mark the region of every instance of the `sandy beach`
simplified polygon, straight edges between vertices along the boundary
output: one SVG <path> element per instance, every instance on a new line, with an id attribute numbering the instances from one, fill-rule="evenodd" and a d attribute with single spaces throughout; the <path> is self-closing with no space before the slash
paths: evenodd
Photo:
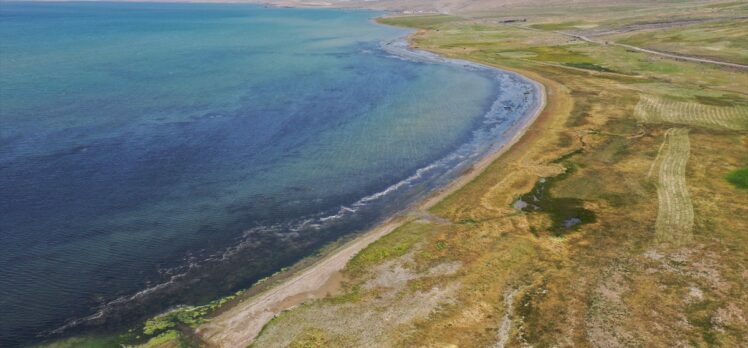
<path id="1" fill-rule="evenodd" d="M 264 292 L 235 304 L 212 319 L 207 323 L 197 328 L 196 333 L 203 341 L 211 346 L 222 347 L 244 347 L 252 343 L 265 325 L 274 317 L 283 311 L 313 299 L 318 299 L 336 293 L 343 280 L 342 271 L 351 258 L 375 241 L 391 232 L 412 219 L 400 214 L 388 220 L 338 248 L 308 267 L 302 270 Z M 418 50 L 411 47 L 406 36 L 395 41 L 382 43 L 382 48 L 389 53 L 408 59 L 444 64 L 455 64 L 468 69 L 489 69 L 512 74 L 532 83 L 537 94 L 536 104 L 523 119 L 504 133 L 507 137 L 499 149 L 477 161 L 471 168 L 447 185 L 416 204 L 408 210 L 424 213 L 433 206 L 477 177 L 487 167 L 515 144 L 544 109 L 546 102 L 546 88 L 538 82 L 513 72 L 463 60 L 445 58 L 430 52 Z"/>

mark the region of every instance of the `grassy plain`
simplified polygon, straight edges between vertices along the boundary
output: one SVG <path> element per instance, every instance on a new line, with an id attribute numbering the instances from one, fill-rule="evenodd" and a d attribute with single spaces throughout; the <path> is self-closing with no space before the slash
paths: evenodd
<path id="1" fill-rule="evenodd" d="M 744 49 L 748 46 L 748 18 L 744 19 L 717 21 L 680 28 L 667 28 L 663 30 L 648 30 L 635 35 L 626 35 L 620 42 L 637 46 L 698 56 L 717 58 L 725 61 L 744 64 L 748 64 L 748 50 Z M 616 41 L 617 35 L 608 38 Z M 743 8 L 748 8 L 748 5 L 743 5 Z"/>
<path id="2" fill-rule="evenodd" d="M 582 42 L 556 31 L 616 29 L 648 22 L 687 18 L 690 22 L 669 27 L 668 32 L 696 30 L 722 6 L 687 3 L 656 14 L 629 6 L 617 13 L 613 8 L 573 9 L 572 19 L 563 19 L 552 9 L 474 16 L 387 17 L 380 22 L 420 29 L 410 40 L 418 48 L 520 72 L 546 85 L 549 105 L 523 139 L 472 182 L 429 210 L 450 223 L 413 221 L 370 246 L 348 264 L 343 294 L 300 306 L 277 317 L 262 332 L 254 346 L 329 347 L 346 346 L 459 347 L 508 346 L 742 346 L 748 336 L 748 194 L 729 182 L 748 161 L 748 116 L 742 110 L 748 99 L 748 72 L 666 59 L 613 46 Z M 739 42 L 747 37 L 738 20 L 723 19 L 710 25 L 730 26 L 741 33 L 727 39 Z M 698 41 L 674 39 L 669 42 L 681 52 L 695 52 Z M 517 198 L 536 207 L 517 210 Z M 627 31 L 633 38 L 651 28 Z M 501 23 L 508 18 L 521 18 L 524 22 Z M 583 211 L 591 212 L 594 218 L 582 219 Z M 565 226 L 574 216 L 583 220 Z M 643 118 L 642 107 L 652 116 Z"/>

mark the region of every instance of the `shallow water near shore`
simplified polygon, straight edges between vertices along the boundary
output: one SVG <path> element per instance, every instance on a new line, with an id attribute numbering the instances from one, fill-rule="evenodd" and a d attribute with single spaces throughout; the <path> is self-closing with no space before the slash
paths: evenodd
<path id="1" fill-rule="evenodd" d="M 308 255 L 338 237 L 366 229 L 451 180 L 510 137 L 507 131 L 522 122 L 534 105 L 532 84 L 515 76 L 396 52 L 381 45 L 404 35 L 405 31 L 371 23 L 374 12 L 308 9 L 275 9 L 242 5 L 71 3 L 3 3 L 0 11 L 0 201 L 0 346 L 13 346 L 38 341 L 51 333 L 92 328 L 114 328 L 178 304 L 203 302 L 244 287 Z"/>

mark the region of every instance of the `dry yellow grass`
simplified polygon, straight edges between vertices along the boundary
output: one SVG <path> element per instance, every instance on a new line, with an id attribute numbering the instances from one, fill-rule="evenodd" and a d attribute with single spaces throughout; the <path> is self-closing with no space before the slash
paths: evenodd
<path id="1" fill-rule="evenodd" d="M 325 333 L 325 347 L 365 346 L 369 347 L 414 346 L 425 344 L 423 326 L 446 313 L 449 326 L 466 328 L 466 337 L 476 325 L 492 327 L 506 326 L 503 340 L 500 331 L 484 331 L 484 337 L 474 337 L 485 343 L 508 343 L 517 331 L 516 316 L 509 313 L 518 300 L 503 299 L 502 314 L 486 324 L 485 319 L 497 309 L 491 304 L 504 298 L 503 287 L 517 280 L 527 266 L 509 267 L 521 258 L 526 264 L 537 254 L 531 238 L 507 235 L 515 233 L 515 224 L 527 226 L 523 218 L 509 207 L 512 191 L 529 189 L 538 176 L 526 176 L 527 172 L 510 170 L 515 167 L 538 165 L 569 150 L 561 149 L 554 155 L 535 145 L 541 143 L 551 148 L 559 139 L 548 137 L 548 130 L 561 128 L 572 106 L 570 97 L 563 86 L 529 72 L 523 73 L 542 81 L 548 89 L 548 106 L 520 141 L 467 186 L 438 204 L 435 210 L 451 209 L 469 197 L 475 202 L 499 200 L 500 204 L 483 207 L 478 204 L 469 209 L 497 216 L 504 216 L 512 221 L 509 226 L 500 221 L 482 226 L 478 234 L 470 222 L 470 217 L 485 218 L 483 213 L 443 214 L 453 224 L 438 224 L 420 221 L 410 223 L 395 231 L 387 238 L 374 243 L 375 250 L 397 247 L 399 239 L 416 234 L 419 242 L 409 247 L 409 253 L 404 257 L 369 266 L 361 273 L 349 273 L 345 294 L 339 297 L 308 304 L 283 314 L 269 324 L 258 338 L 254 346 L 292 346 L 305 340 L 308 330 Z M 462 267 L 456 272 L 433 272 L 457 261 Z M 514 240 L 492 251 L 491 243 L 499 238 Z M 497 185 L 494 178 L 508 173 L 520 173 L 503 180 Z M 487 277 L 474 273 L 479 269 L 494 275 Z M 511 298 L 518 299 L 522 292 L 516 291 Z M 474 190 L 481 193 L 476 196 L 469 195 Z M 494 189 L 484 191 L 488 183 Z M 506 256 L 519 252 L 514 258 Z"/>
<path id="2" fill-rule="evenodd" d="M 342 294 L 302 305 L 282 314 L 265 327 L 255 346 L 328 347 L 375 346 L 400 347 L 513 347 L 738 346 L 748 338 L 748 300 L 745 271 L 748 267 L 747 194 L 740 195 L 721 176 L 741 166 L 748 157 L 748 134 L 742 120 L 748 94 L 742 82 L 748 74 L 676 61 L 668 61 L 616 48 L 558 39 L 558 34 L 504 25 L 491 18 L 464 19 L 434 17 L 393 19 L 387 22 L 426 28 L 412 36 L 413 44 L 423 49 L 517 71 L 544 84 L 548 92 L 547 108 L 516 145 L 472 180 L 429 210 L 437 219 L 413 221 L 364 250 L 348 264 Z M 546 193 L 553 203 L 541 212 L 521 212 L 511 207 L 517 196 L 530 192 L 541 179 L 552 184 Z M 575 229 L 554 229 L 554 215 L 574 204 L 595 213 L 596 219 Z"/>
<path id="3" fill-rule="evenodd" d="M 349 265 L 342 295 L 304 305 L 279 316 L 261 333 L 257 346 L 349 347 L 376 344 L 395 347 L 511 347 L 738 346 L 748 338 L 748 296 L 745 291 L 748 248 L 748 195 L 739 195 L 721 176 L 743 165 L 748 154 L 745 114 L 748 74 L 685 62 L 669 61 L 618 48 L 571 41 L 553 33 L 505 25 L 493 18 L 467 19 L 434 17 L 394 19 L 387 22 L 424 28 L 411 37 L 415 46 L 442 54 L 514 70 L 543 83 L 548 91 L 548 106 L 526 136 L 467 185 L 429 210 L 441 223 L 422 221 L 409 224 L 368 248 Z M 596 221 L 559 234 L 553 231 L 553 211 L 527 213 L 511 208 L 517 196 L 528 192 L 542 179 L 554 182 L 547 193 L 561 205 L 576 204 L 595 213 Z M 430 271 L 446 264 L 460 264 L 459 271 L 441 273 Z"/>
<path id="4" fill-rule="evenodd" d="M 409 265 L 415 270 L 427 270 L 441 262 L 458 261 L 463 265 L 459 273 L 427 280 L 409 280 L 391 306 L 418 303 L 418 294 L 452 285 L 459 289 L 423 316 L 401 323 L 382 338 L 390 346 L 412 347 L 553 346 L 596 347 L 735 344 L 748 326 L 742 319 L 748 312 L 745 296 L 729 295 L 742 287 L 742 277 L 730 271 L 738 264 L 748 265 L 740 253 L 720 255 L 711 251 L 740 240 L 739 249 L 745 252 L 747 244 L 737 231 L 747 222 L 729 223 L 730 214 L 708 203 L 717 192 L 735 199 L 731 209 L 748 199 L 727 195 L 730 185 L 713 186 L 720 179 L 697 167 L 703 163 L 721 161 L 736 167 L 747 149 L 728 145 L 741 138 L 740 117 L 740 106 L 708 105 L 692 98 L 691 83 L 700 77 L 689 63 L 637 61 L 638 53 L 621 53 L 618 49 L 544 40 L 542 32 L 523 39 L 517 28 L 469 20 L 438 24 L 438 29 L 420 31 L 412 38 L 418 47 L 519 71 L 541 82 L 548 88 L 549 106 L 523 139 L 469 184 L 435 206 L 431 213 L 453 222 L 446 225 L 421 225 L 425 230 L 411 250 Z M 562 180 L 555 181 L 549 193 L 562 200 L 576 200 L 597 214 L 597 221 L 558 237 L 549 232 L 552 222 L 547 213 L 520 213 L 510 206 L 516 196 L 528 192 L 538 180 L 565 173 Z M 365 272 L 350 279 L 347 292 L 361 297 L 347 304 L 356 316 L 383 313 L 371 305 L 384 290 L 360 291 L 361 285 L 375 273 Z M 312 304 L 280 317 L 267 328 L 279 333 L 288 325 L 302 325 L 301 314 L 307 318 L 340 305 L 333 299 Z M 591 63 L 625 71 L 638 63 L 640 75 L 612 74 L 565 66 L 565 61 L 588 60 L 593 56 L 608 59 Z M 716 88 L 705 92 L 718 95 L 723 79 L 735 94 L 733 82 L 745 77 L 715 69 L 708 80 L 697 83 Z M 675 93 L 661 98 L 679 103 L 640 104 L 640 95 L 655 96 L 650 78 Z M 327 346 L 346 346 L 340 342 L 358 342 L 360 335 L 355 333 L 328 341 Z M 719 149 L 721 158 L 710 160 L 708 148 Z M 658 115 L 651 119 L 642 119 L 642 108 Z M 665 128 L 672 124 L 687 124 L 691 130 Z M 315 326 L 324 332 L 337 332 L 332 326 Z M 692 113 L 693 118 L 679 118 L 677 111 Z M 491 44 L 490 37 L 514 37 Z M 689 161 L 689 149 L 695 152 L 699 162 Z M 722 228 L 712 227 L 708 221 L 728 223 Z M 337 320 L 354 320 L 343 314 Z M 407 22 L 424 25 L 415 18 Z M 382 325 L 375 321 L 359 325 Z M 524 54 L 496 54 L 517 51 Z"/>
<path id="5" fill-rule="evenodd" d="M 686 182 L 686 166 L 690 153 L 690 145 L 688 137 L 688 129 L 680 128 L 670 128 L 665 134 L 663 153 L 659 172 L 657 189 L 659 206 L 655 230 L 658 241 L 682 245 L 692 240 L 692 234 L 694 214 L 691 200 Z"/>
<path id="6" fill-rule="evenodd" d="M 736 105 L 738 106 L 717 106 L 707 105 L 691 101 L 685 102 L 656 96 L 646 95 L 641 95 L 640 99 L 635 109 L 635 116 L 643 122 L 652 123 L 670 123 L 697 126 L 720 129 L 737 130 L 741 130 L 748 129 L 748 106 Z"/>

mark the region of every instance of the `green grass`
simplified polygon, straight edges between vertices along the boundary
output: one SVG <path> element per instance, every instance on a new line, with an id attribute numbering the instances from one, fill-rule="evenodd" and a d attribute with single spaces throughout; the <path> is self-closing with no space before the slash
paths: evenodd
<path id="1" fill-rule="evenodd" d="M 602 72 L 615 72 L 615 70 L 609 69 L 599 65 L 592 63 L 581 62 L 579 63 L 565 63 L 566 66 L 569 66 L 584 69 L 597 71 Z"/>
<path id="2" fill-rule="evenodd" d="M 715 106 L 728 107 L 740 105 L 748 105 L 746 99 L 734 94 L 729 94 L 725 95 L 722 95 L 718 97 L 712 96 L 695 95 L 694 97 L 699 103 L 709 105 Z"/>
<path id="3" fill-rule="evenodd" d="M 654 49 L 692 55 L 710 57 L 725 61 L 744 64 L 748 63 L 748 52 L 745 48 L 748 44 L 748 20 L 732 20 L 731 21 L 711 22 L 683 27 L 661 29 L 661 30 L 646 31 L 628 36 L 623 36 L 614 40 L 622 43 Z"/>
<path id="4" fill-rule="evenodd" d="M 130 339 L 124 339 L 119 336 L 89 336 L 85 337 L 75 337 L 61 340 L 46 344 L 42 344 L 34 347 L 41 348 L 90 348 L 113 347 L 119 347 L 130 342 Z"/>
<path id="5" fill-rule="evenodd" d="M 316 328 L 306 328 L 289 344 L 289 348 L 317 348 L 328 347 L 330 343 L 330 339 L 324 331 Z"/>
<path id="6" fill-rule="evenodd" d="M 434 15 L 432 16 L 410 16 L 393 18 L 389 17 L 385 17 L 378 19 L 379 22 L 384 24 L 401 26 L 415 28 L 431 29 L 436 28 L 445 23 L 453 22 L 463 20 L 460 17 L 444 15 Z"/>
<path id="7" fill-rule="evenodd" d="M 143 345 L 139 345 L 138 348 L 153 348 L 170 343 L 175 343 L 179 347 L 184 346 L 180 343 L 181 335 L 178 331 L 174 330 L 168 330 L 151 339 Z"/>
<path id="8" fill-rule="evenodd" d="M 140 348 L 154 348 L 167 346 L 180 348 L 195 347 L 199 346 L 176 330 L 171 329 L 162 332 L 146 340 L 146 339 L 133 333 L 129 333 L 120 335 L 102 336 L 90 336 L 69 338 L 57 341 L 52 343 L 40 345 L 35 347 L 54 348 L 102 348 L 117 347 Z"/>
<path id="9" fill-rule="evenodd" d="M 712 8 L 720 8 L 731 7 L 741 5 L 745 6 L 745 3 L 738 1 L 734 2 L 730 2 L 713 4 L 708 5 L 705 7 Z"/>
<path id="10" fill-rule="evenodd" d="M 236 293 L 219 299 L 202 306 L 184 307 L 146 320 L 142 327 L 142 331 L 133 329 L 121 334 L 114 334 L 107 336 L 85 336 L 69 338 L 37 346 L 41 348 L 74 348 L 127 347 L 136 347 L 143 348 L 156 347 L 165 343 L 172 342 L 178 347 L 190 346 L 188 339 L 180 334 L 177 328 L 194 327 L 204 322 L 206 316 L 212 313 L 217 309 L 241 295 L 243 290 Z"/>
<path id="11" fill-rule="evenodd" d="M 567 21 L 569 22 L 553 23 L 549 23 L 535 24 L 530 26 L 533 28 L 543 30 L 560 30 L 571 29 L 576 28 L 576 26 L 584 24 L 583 22 L 579 21 Z"/>
<path id="12" fill-rule="evenodd" d="M 417 242 L 423 239 L 423 235 L 433 229 L 433 225 L 412 222 L 404 225 L 398 228 L 394 231 L 376 241 L 352 258 L 346 267 L 346 272 L 350 275 L 356 276 L 365 273 L 370 266 L 378 264 L 385 260 L 402 256 L 409 252 Z"/>
<path id="13" fill-rule="evenodd" d="M 729 173 L 726 177 L 727 181 L 734 185 L 736 187 L 740 189 L 748 189 L 748 167 L 744 167 Z"/>
<path id="14" fill-rule="evenodd" d="M 530 50 L 538 55 L 530 59 L 534 60 L 558 63 L 562 63 L 566 65 L 592 66 L 595 65 L 593 60 L 585 54 L 576 50 L 572 47 L 560 46 L 544 46 L 540 47 L 532 47 Z"/>

